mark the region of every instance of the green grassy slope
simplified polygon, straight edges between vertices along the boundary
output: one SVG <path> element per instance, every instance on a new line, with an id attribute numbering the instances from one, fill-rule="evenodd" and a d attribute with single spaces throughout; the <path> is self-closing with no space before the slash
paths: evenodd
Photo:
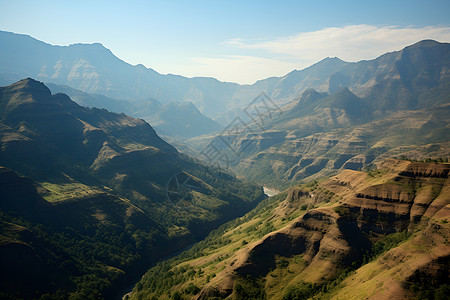
<path id="1" fill-rule="evenodd" d="M 133 291 L 131 299 L 210 299 L 219 298 L 242 299 L 343 299 L 359 299 L 372 296 L 378 299 L 387 299 L 397 294 L 407 298 L 429 295 L 439 297 L 447 290 L 448 276 L 447 263 L 450 256 L 448 241 L 449 204 L 449 165 L 390 160 L 385 163 L 381 163 L 377 171 L 363 172 L 347 170 L 335 176 L 292 188 L 263 202 L 248 214 L 221 227 L 191 249 L 172 259 L 165 261 L 150 269 Z M 431 283 L 427 287 L 421 283 L 421 277 Z M 389 270 L 390 265 L 397 265 L 395 269 Z"/>

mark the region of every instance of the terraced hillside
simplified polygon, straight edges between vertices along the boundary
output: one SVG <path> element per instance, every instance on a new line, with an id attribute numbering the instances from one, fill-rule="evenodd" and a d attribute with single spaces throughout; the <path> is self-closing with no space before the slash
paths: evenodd
<path id="1" fill-rule="evenodd" d="M 192 249 L 171 260 L 161 263 L 147 273 L 135 288 L 131 298 L 155 297 L 159 299 L 168 299 L 172 297 L 184 297 L 188 299 L 210 299 L 214 297 L 236 299 L 262 298 L 273 299 L 301 299 L 310 297 L 320 299 L 401 299 L 415 297 L 442 297 L 448 293 L 450 248 L 449 244 L 450 194 L 449 176 L 450 164 L 427 163 L 396 160 L 387 160 L 377 164 L 378 168 L 367 172 L 345 170 L 333 177 L 292 188 L 267 200 L 246 216 L 226 224 Z"/>
<path id="2" fill-rule="evenodd" d="M 365 124 L 351 125 L 347 127 L 330 130 L 320 130 L 320 132 L 304 136 L 303 125 L 309 124 L 302 119 L 296 120 L 301 126 L 287 130 L 275 130 L 267 131 L 259 137 L 242 138 L 240 143 L 244 145 L 255 145 L 254 149 L 263 148 L 250 153 L 252 146 L 247 146 L 245 151 L 249 151 L 235 168 L 240 175 L 262 183 L 275 186 L 285 186 L 300 180 L 310 180 L 331 174 L 341 169 L 351 169 L 356 170 L 369 167 L 375 162 L 382 160 L 387 157 L 399 157 L 403 155 L 420 159 L 445 157 L 449 155 L 448 144 L 449 126 L 447 116 L 450 112 L 450 105 L 446 104 L 431 108 L 412 111 L 401 111 L 380 120 L 376 120 Z M 423 150 L 414 154 L 406 152 L 419 147 Z M 258 145 L 269 145 L 264 148 Z M 276 135 L 278 139 L 271 138 Z"/>

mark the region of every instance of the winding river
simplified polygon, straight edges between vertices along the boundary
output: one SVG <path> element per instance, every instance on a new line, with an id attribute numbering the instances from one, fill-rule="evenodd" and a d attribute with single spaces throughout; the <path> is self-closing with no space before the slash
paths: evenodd
<path id="1" fill-rule="evenodd" d="M 264 192 L 267 196 L 271 197 L 276 195 L 280 193 L 281 192 L 275 189 L 270 188 L 263 186 Z"/>

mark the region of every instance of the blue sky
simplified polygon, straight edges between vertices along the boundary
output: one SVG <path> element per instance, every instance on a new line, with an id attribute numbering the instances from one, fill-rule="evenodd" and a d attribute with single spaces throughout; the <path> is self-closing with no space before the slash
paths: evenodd
<path id="1" fill-rule="evenodd" d="M 294 69 L 301 69 L 328 56 L 336 56 L 348 61 L 373 58 L 387 51 L 398 50 L 421 39 L 428 38 L 450 42 L 450 1 L 277 1 L 77 1 L 10 1 L 0 0 L 0 30 L 26 34 L 48 43 L 60 45 L 100 42 L 120 58 L 132 64 L 141 63 L 161 73 L 170 73 L 188 76 L 212 76 L 221 80 L 248 83 L 271 76 L 281 76 Z"/>

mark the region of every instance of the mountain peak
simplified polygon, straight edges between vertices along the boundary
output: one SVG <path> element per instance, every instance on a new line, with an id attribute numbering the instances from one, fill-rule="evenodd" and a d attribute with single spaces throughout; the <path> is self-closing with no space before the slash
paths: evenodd
<path id="1" fill-rule="evenodd" d="M 32 78 L 25 78 L 9 86 L 9 87 L 15 91 L 19 90 L 23 90 L 25 92 L 34 93 L 38 93 L 43 94 L 49 96 L 51 95 L 51 91 L 45 86 L 43 82 L 38 81 Z"/>
<path id="2" fill-rule="evenodd" d="M 342 67 L 350 63 L 344 61 L 336 57 L 326 57 L 320 61 L 306 68 L 300 70 L 296 70 L 292 71 L 283 77 L 284 78 L 288 77 L 288 76 L 300 73 L 307 72 L 318 72 L 318 74 L 327 73 L 331 72 L 329 70 L 333 70 L 337 71 Z"/>
<path id="3" fill-rule="evenodd" d="M 340 62 L 346 62 L 341 59 L 337 57 L 326 57 L 326 58 L 321 61 L 329 61 L 327 62 L 331 61 Z"/>
<path id="4" fill-rule="evenodd" d="M 331 64 L 336 65 L 343 65 L 349 63 L 347 62 L 346 62 L 337 57 L 326 57 L 313 65 L 311 66 L 320 65 L 327 65 Z"/>
<path id="5" fill-rule="evenodd" d="M 105 59 L 109 62 L 116 61 L 124 62 L 113 54 L 111 50 L 107 48 L 101 43 L 76 43 L 61 47 L 76 57 L 81 56 L 89 60 L 101 60 Z"/>
<path id="6" fill-rule="evenodd" d="M 319 94 L 315 89 L 311 88 L 308 88 L 302 93 L 301 98 L 309 97 L 319 95 Z"/>
<path id="7" fill-rule="evenodd" d="M 44 85 L 43 83 L 32 78 L 29 77 L 24 79 L 17 81 L 19 82 L 17 82 L 12 85 L 21 85 L 19 84 L 25 85 L 23 84 L 30 85 Z"/>
<path id="8" fill-rule="evenodd" d="M 338 95 L 354 95 L 349 89 L 348 87 L 344 87 L 342 88 L 335 93 Z"/>
<path id="9" fill-rule="evenodd" d="M 304 90 L 301 96 L 296 105 L 295 105 L 293 109 L 296 110 L 302 109 L 307 105 L 309 105 L 326 96 L 328 94 L 324 93 L 320 93 L 315 90 L 316 89 L 310 88 L 306 88 L 308 89 Z"/>
<path id="10" fill-rule="evenodd" d="M 346 101 L 358 101 L 359 99 L 348 87 L 344 87 L 331 94 L 330 97 L 332 99 L 336 99 L 333 101 L 337 101 L 340 102 L 345 100 Z"/>
<path id="11" fill-rule="evenodd" d="M 69 47 L 88 47 L 93 49 L 97 49 L 108 50 L 107 48 L 103 46 L 103 44 L 97 42 L 95 43 L 78 43 L 70 44 Z"/>
<path id="12" fill-rule="evenodd" d="M 426 39 L 418 42 L 407 47 L 407 48 L 418 47 L 425 47 L 436 46 L 444 43 L 441 43 L 437 41 L 430 39 Z"/>
<path id="13" fill-rule="evenodd" d="M 135 68 L 140 69 L 146 70 L 147 68 L 142 64 L 138 64 L 134 66 Z"/>

